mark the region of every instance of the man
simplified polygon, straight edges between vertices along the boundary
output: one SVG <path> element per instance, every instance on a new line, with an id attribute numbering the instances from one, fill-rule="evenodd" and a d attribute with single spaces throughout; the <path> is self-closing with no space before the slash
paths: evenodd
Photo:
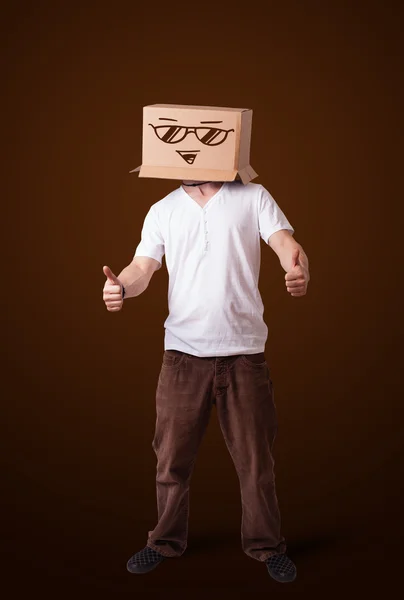
<path id="1" fill-rule="evenodd" d="M 280 516 L 275 487 L 274 462 L 272 450 L 278 427 L 272 380 L 264 352 L 268 329 L 263 319 L 263 306 L 258 287 L 260 263 L 260 236 L 277 255 L 284 270 L 286 290 L 295 298 L 305 295 L 310 277 L 308 259 L 301 246 L 293 239 L 294 230 L 276 202 L 262 185 L 250 183 L 183 180 L 183 184 L 151 207 L 144 221 L 141 239 L 132 262 L 116 277 L 106 265 L 103 269 L 106 279 L 102 296 L 109 311 L 120 311 L 124 299 L 137 296 L 146 290 L 153 273 L 161 267 L 164 253 L 169 274 L 169 315 L 165 323 L 165 350 L 156 393 L 157 416 L 153 447 L 157 457 L 157 489 L 158 521 L 154 530 L 148 533 L 147 545 L 128 560 L 127 567 L 132 574 L 149 572 L 167 558 L 180 556 L 187 546 L 189 499 L 189 484 L 198 450 L 209 420 L 211 407 L 215 404 L 221 429 L 239 478 L 242 508 L 242 548 L 247 555 L 266 564 L 269 574 L 278 582 L 290 582 L 296 578 L 296 567 L 286 554 L 286 542 L 280 531 Z"/>

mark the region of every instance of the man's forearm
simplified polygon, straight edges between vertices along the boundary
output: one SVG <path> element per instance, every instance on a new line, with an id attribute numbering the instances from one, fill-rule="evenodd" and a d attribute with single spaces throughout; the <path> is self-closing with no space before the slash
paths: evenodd
<path id="1" fill-rule="evenodd" d="M 134 263 L 132 263 L 124 268 L 118 276 L 119 279 L 125 288 L 125 299 L 131 297 L 136 297 L 146 290 L 150 281 L 150 277 L 144 270 Z"/>

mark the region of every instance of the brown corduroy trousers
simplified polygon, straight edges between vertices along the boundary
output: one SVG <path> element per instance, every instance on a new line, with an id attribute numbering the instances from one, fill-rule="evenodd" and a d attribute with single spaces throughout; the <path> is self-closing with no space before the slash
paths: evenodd
<path id="1" fill-rule="evenodd" d="M 148 532 L 147 545 L 167 557 L 181 556 L 187 546 L 189 507 L 189 485 L 198 450 L 209 421 L 212 405 L 215 404 L 220 426 L 240 482 L 242 516 L 241 527 L 242 548 L 247 555 L 260 561 L 264 561 L 273 554 L 286 552 L 286 542 L 280 531 L 280 515 L 275 486 L 274 460 L 272 450 L 278 426 L 272 381 L 264 353 L 217 357 L 199 357 L 175 350 L 165 350 L 156 393 L 156 427 L 152 445 L 157 457 L 156 483 L 158 522 L 154 530 Z"/>

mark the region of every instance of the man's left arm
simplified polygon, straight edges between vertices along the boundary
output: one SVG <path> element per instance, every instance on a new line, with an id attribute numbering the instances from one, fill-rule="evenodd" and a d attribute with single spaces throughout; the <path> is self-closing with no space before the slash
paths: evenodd
<path id="1" fill-rule="evenodd" d="M 297 297 L 306 295 L 308 283 L 310 279 L 309 268 L 309 261 L 301 245 L 297 243 L 290 231 L 283 229 L 276 232 L 269 237 L 268 244 L 278 256 L 281 265 L 286 272 L 285 279 L 285 283 L 288 292 Z"/>

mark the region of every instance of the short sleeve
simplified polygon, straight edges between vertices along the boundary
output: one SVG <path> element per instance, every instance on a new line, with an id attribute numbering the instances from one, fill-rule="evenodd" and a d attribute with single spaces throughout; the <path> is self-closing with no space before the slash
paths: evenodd
<path id="1" fill-rule="evenodd" d="M 260 235 L 263 240 L 268 244 L 268 240 L 272 234 L 280 230 L 285 229 L 289 230 L 293 235 L 294 229 L 288 220 L 285 215 L 269 192 L 262 186 L 260 187 L 258 202 L 258 215 Z"/>
<path id="2" fill-rule="evenodd" d="M 165 252 L 164 240 L 159 226 L 157 213 L 155 207 L 151 206 L 145 218 L 141 233 L 141 240 L 136 249 L 134 256 L 144 256 L 152 258 L 158 261 L 162 265 L 162 258 Z"/>

